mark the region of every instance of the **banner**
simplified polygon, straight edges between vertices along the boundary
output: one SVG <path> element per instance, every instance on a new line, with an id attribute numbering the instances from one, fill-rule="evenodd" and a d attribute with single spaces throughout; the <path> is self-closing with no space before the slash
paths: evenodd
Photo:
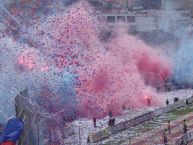
<path id="1" fill-rule="evenodd" d="M 1 145 L 15 145 L 15 143 L 10 141 L 6 141 L 8 142 L 1 143 Z"/>

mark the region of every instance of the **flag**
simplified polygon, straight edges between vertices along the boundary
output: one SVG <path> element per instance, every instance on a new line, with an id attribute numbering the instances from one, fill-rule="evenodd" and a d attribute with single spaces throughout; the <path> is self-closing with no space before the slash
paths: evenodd
<path id="1" fill-rule="evenodd" d="M 7 141 L 0 144 L 1 145 L 15 145 L 15 143 L 11 141 Z"/>
<path id="2" fill-rule="evenodd" d="M 19 138 L 21 134 L 24 127 L 24 123 L 23 121 L 19 119 L 13 118 L 14 119 L 10 119 L 4 129 L 2 134 L 0 136 L 0 141 L 1 145 L 14 145 L 14 144 Z"/>

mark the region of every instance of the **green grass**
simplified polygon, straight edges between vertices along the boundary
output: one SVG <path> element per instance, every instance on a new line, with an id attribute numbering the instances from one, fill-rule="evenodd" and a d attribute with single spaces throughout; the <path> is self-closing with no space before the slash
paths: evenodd
<path id="1" fill-rule="evenodd" d="M 126 141 L 128 140 L 121 140 L 123 141 L 116 142 L 116 143 L 112 141 L 109 141 L 103 144 L 100 145 L 119 145 L 125 142 Z"/>
<path id="2" fill-rule="evenodd" d="M 187 114 L 193 112 L 193 105 L 189 105 L 191 106 L 186 106 L 188 107 L 178 109 L 171 112 L 169 112 L 173 115 L 182 116 Z"/>
<path id="3" fill-rule="evenodd" d="M 106 142 L 108 143 L 102 144 L 103 145 L 111 145 L 111 142 Z"/>
<path id="4" fill-rule="evenodd" d="M 181 108 L 178 109 L 165 114 L 163 115 L 167 116 L 164 120 L 160 119 L 161 116 L 157 117 L 152 120 L 145 122 L 141 124 L 144 128 L 144 129 L 140 127 L 142 126 L 136 126 L 135 129 L 136 132 L 146 132 L 151 130 L 155 128 L 154 127 L 158 126 L 160 124 L 154 123 L 156 124 L 152 124 L 149 122 L 156 122 L 156 120 L 161 120 L 163 120 L 159 122 L 162 123 L 167 122 L 167 120 L 173 121 L 174 120 L 181 116 L 185 115 L 189 113 L 193 112 L 193 105 L 188 105 L 188 106 Z"/>

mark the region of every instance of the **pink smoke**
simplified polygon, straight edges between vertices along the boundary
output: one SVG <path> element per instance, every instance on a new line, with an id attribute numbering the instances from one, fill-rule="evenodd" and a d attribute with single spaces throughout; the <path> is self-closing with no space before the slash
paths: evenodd
<path id="1" fill-rule="evenodd" d="M 171 74 L 171 66 L 166 57 L 156 50 L 146 45 L 143 41 L 139 40 L 133 36 L 126 34 L 126 30 L 115 28 L 117 36 L 108 43 L 101 42 L 99 39 L 99 30 L 101 26 L 93 13 L 94 13 L 88 4 L 84 2 L 80 2 L 70 7 L 65 14 L 62 14 L 49 17 L 46 24 L 41 24 L 37 29 L 36 35 L 44 41 L 44 45 L 42 49 L 46 54 L 58 53 L 58 55 L 53 58 L 56 67 L 62 69 L 71 66 L 77 74 L 79 82 L 76 86 L 76 90 L 78 101 L 78 108 L 80 116 L 101 118 L 107 115 L 110 109 L 114 115 L 122 114 L 123 107 L 130 108 L 141 108 L 147 106 L 147 98 L 150 98 L 152 105 L 160 105 L 161 103 L 160 99 L 159 99 L 153 84 L 158 83 L 162 86 Z M 40 35 L 43 31 L 49 33 L 49 37 Z M 145 79 L 150 81 L 149 85 L 145 84 Z"/>
<path id="2" fill-rule="evenodd" d="M 140 74 L 141 75 L 142 75 L 144 79 L 149 81 L 151 86 L 151 84 L 153 84 L 157 83 L 158 84 L 163 85 L 167 79 L 168 79 L 172 72 L 171 71 L 171 67 L 172 67 L 169 60 L 163 53 L 159 51 L 159 49 L 148 47 L 143 41 L 138 39 L 133 36 L 132 36 L 125 34 L 124 29 L 117 28 L 118 37 L 115 39 L 111 41 L 110 46 L 108 46 L 112 52 L 120 58 L 123 64 L 127 65 L 128 61 L 130 63 L 134 63 L 138 69 Z"/>

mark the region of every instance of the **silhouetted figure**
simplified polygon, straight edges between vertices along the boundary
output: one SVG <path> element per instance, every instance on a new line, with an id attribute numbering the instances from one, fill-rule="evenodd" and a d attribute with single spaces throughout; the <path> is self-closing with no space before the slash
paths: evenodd
<path id="1" fill-rule="evenodd" d="M 167 129 L 164 129 L 163 134 L 164 145 L 167 145 Z"/>
<path id="2" fill-rule="evenodd" d="M 187 98 L 186 101 L 186 105 L 189 105 L 189 102 Z"/>
<path id="3" fill-rule="evenodd" d="M 169 120 L 167 124 L 168 133 L 171 134 L 171 122 Z"/>
<path id="4" fill-rule="evenodd" d="M 96 118 L 94 116 L 93 121 L 94 127 L 96 127 Z"/>
<path id="5" fill-rule="evenodd" d="M 151 106 L 151 100 L 152 99 L 148 98 L 147 99 L 148 106 Z"/>
<path id="6" fill-rule="evenodd" d="M 110 118 L 109 121 L 108 126 L 112 126 L 115 125 L 115 118 Z"/>
<path id="7" fill-rule="evenodd" d="M 111 109 L 109 112 L 109 119 L 108 126 L 113 126 L 115 123 L 115 118 L 113 118 L 113 115 Z"/>
<path id="8" fill-rule="evenodd" d="M 169 100 L 167 98 L 166 103 L 167 107 L 169 104 Z"/>
<path id="9" fill-rule="evenodd" d="M 179 101 L 179 98 L 175 97 L 174 99 L 174 103 Z"/>
<path id="10" fill-rule="evenodd" d="M 87 142 L 88 143 L 90 143 L 90 139 L 88 135 Z"/>
<path id="11" fill-rule="evenodd" d="M 187 120 L 185 118 L 183 126 L 184 133 L 187 133 Z"/>

